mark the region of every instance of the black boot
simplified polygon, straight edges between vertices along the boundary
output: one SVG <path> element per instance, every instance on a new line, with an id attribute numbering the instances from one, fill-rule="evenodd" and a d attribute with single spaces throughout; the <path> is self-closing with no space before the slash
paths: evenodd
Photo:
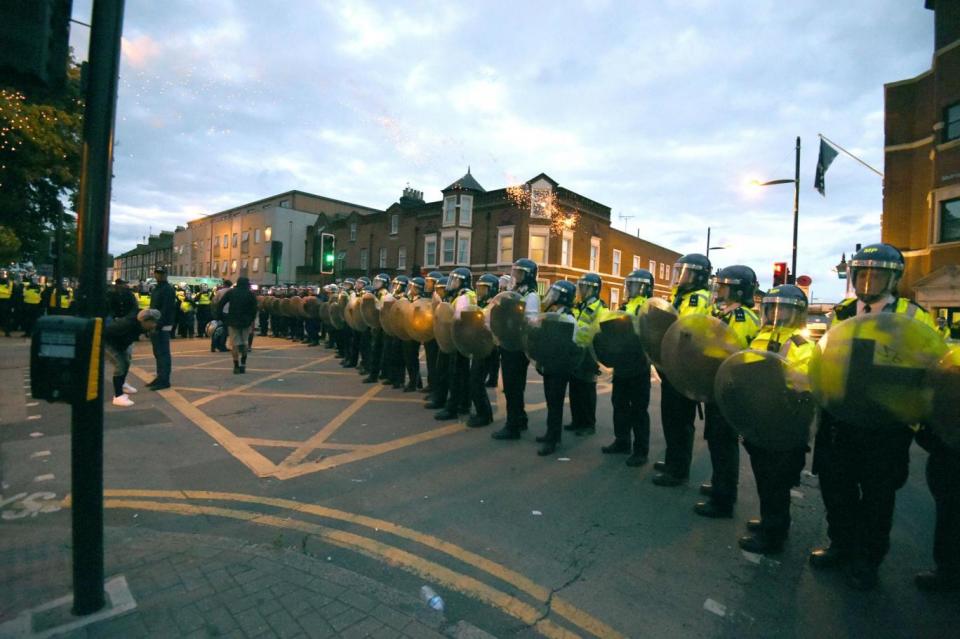
<path id="1" fill-rule="evenodd" d="M 640 452 L 635 452 L 629 456 L 625 462 L 626 465 L 630 467 L 638 467 L 642 466 L 646 464 L 648 460 L 648 456 Z"/>
<path id="2" fill-rule="evenodd" d="M 938 570 L 934 570 L 920 573 L 915 576 L 915 585 L 919 590 L 929 592 L 951 592 L 960 590 L 960 574 L 953 574 L 942 572 Z"/>
<path id="3" fill-rule="evenodd" d="M 732 518 L 733 514 L 733 506 L 719 503 L 712 499 L 706 501 L 697 503 L 694 508 L 695 513 L 702 516 L 710 518 Z"/>
<path id="4" fill-rule="evenodd" d="M 444 408 L 434 414 L 434 419 L 441 421 L 456 419 L 458 415 L 456 411 L 451 410 Z"/>
<path id="5" fill-rule="evenodd" d="M 615 439 L 612 443 L 601 448 L 602 453 L 607 454 L 625 454 L 630 452 L 630 445 L 628 441 L 620 439 Z"/>
<path id="6" fill-rule="evenodd" d="M 516 440 L 521 438 L 520 433 L 518 430 L 505 426 L 505 427 L 491 434 L 491 438 L 497 440 Z"/>
<path id="7" fill-rule="evenodd" d="M 537 452 L 537 456 L 547 456 L 552 454 L 556 451 L 558 443 L 553 440 L 543 442 L 543 443 Z"/>
<path id="8" fill-rule="evenodd" d="M 477 414 L 479 415 L 471 415 L 467 422 L 467 426 L 473 428 L 477 428 L 486 426 L 492 423 L 492 416 Z"/>
<path id="9" fill-rule="evenodd" d="M 812 551 L 809 557 L 809 561 L 812 567 L 827 570 L 836 568 L 846 564 L 849 560 L 849 553 L 842 549 L 834 545 L 823 548 L 819 548 Z"/>
<path id="10" fill-rule="evenodd" d="M 758 531 L 758 532 L 740 538 L 738 542 L 741 549 L 747 552 L 759 554 L 780 554 L 783 550 L 784 540 L 781 538 L 775 538 Z"/>

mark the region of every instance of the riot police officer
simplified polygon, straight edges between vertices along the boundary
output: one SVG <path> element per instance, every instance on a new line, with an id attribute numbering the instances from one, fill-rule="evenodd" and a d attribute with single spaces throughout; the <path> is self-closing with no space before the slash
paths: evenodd
<path id="1" fill-rule="evenodd" d="M 613 420 L 615 439 L 610 445 L 602 447 L 602 452 L 606 454 L 632 453 L 625 462 L 629 466 L 635 467 L 645 465 L 649 455 L 650 421 L 648 410 L 651 387 L 649 362 L 644 355 L 643 361 L 638 370 L 632 369 L 625 371 L 614 368 L 612 382 L 612 392 Z M 628 274 L 625 280 L 626 303 L 624 309 L 626 313 L 636 316 L 647 300 L 653 294 L 654 276 L 649 270 L 637 269 Z M 634 437 L 631 447 L 631 432 Z"/>
<path id="2" fill-rule="evenodd" d="M 368 328 L 355 333 L 356 340 L 355 344 L 358 355 L 354 362 L 356 366 L 358 373 L 364 376 L 368 375 L 368 370 L 370 357 L 371 335 L 371 330 Z M 367 293 L 372 293 L 371 280 L 365 276 L 357 277 L 354 287 L 357 296 L 362 297 Z"/>
<path id="3" fill-rule="evenodd" d="M 368 375 L 363 380 L 364 383 L 374 383 L 378 381 L 381 373 L 381 367 L 384 349 L 384 333 L 382 329 L 371 329 L 370 364 L 368 368 Z M 387 294 L 390 283 L 390 277 L 385 273 L 379 273 L 372 279 L 371 284 L 374 294 L 378 301 L 378 305 Z"/>
<path id="4" fill-rule="evenodd" d="M 15 288 L 14 283 L 9 277 L 5 270 L 0 273 L 0 327 L 4 332 L 5 336 L 9 337 L 12 329 L 13 321 L 13 309 Z"/>
<path id="5" fill-rule="evenodd" d="M 743 444 L 749 455 L 760 503 L 761 518 L 747 521 L 748 535 L 739 539 L 739 546 L 745 551 L 762 554 L 773 554 L 781 552 L 790 527 L 790 489 L 799 482 L 800 473 L 805 464 L 807 448 L 805 444 L 785 450 L 775 450 L 760 444 L 745 435 Z M 800 333 L 806 324 L 808 299 L 802 290 L 792 285 L 782 285 L 769 290 L 762 298 L 762 327 L 750 345 L 751 349 L 778 353 L 798 372 L 805 375 L 815 344 Z"/>
<path id="6" fill-rule="evenodd" d="M 525 410 L 524 398 L 529 364 L 529 360 L 523 351 L 513 351 L 501 350 L 501 364 L 503 383 L 503 391 L 506 404 L 506 421 L 503 428 L 492 434 L 493 439 L 519 439 L 521 431 L 526 430 L 528 419 Z M 537 288 L 538 265 L 528 258 L 520 258 L 514 262 L 511 275 L 513 291 L 524 297 L 526 319 L 536 317 L 540 311 L 540 299 Z"/>
<path id="7" fill-rule="evenodd" d="M 493 410 L 486 390 L 487 386 L 485 382 L 491 370 L 492 362 L 496 356 L 496 348 L 486 357 L 479 357 L 475 355 L 470 358 L 469 381 L 469 393 L 475 412 L 468 418 L 467 427 L 480 427 L 489 425 L 493 420 Z M 499 278 L 493 274 L 485 273 L 478 278 L 476 286 L 476 301 L 479 308 L 485 308 L 489 302 L 499 291 Z"/>
<path id="8" fill-rule="evenodd" d="M 433 379 L 429 383 L 431 390 L 428 400 L 425 405 L 427 410 L 443 409 L 446 405 L 449 392 L 450 376 L 449 372 L 450 364 L 450 355 L 442 351 L 436 341 L 432 340 L 433 347 L 435 351 Z M 448 280 L 447 276 L 439 276 L 433 284 L 433 297 L 434 305 L 449 301 L 446 289 Z"/>
<path id="9" fill-rule="evenodd" d="M 28 284 L 25 284 L 23 288 L 23 297 L 21 315 L 21 323 L 24 333 L 24 337 L 31 337 L 33 326 L 42 314 L 43 310 L 42 301 L 43 292 L 36 278 L 31 278 Z"/>
<path id="10" fill-rule="evenodd" d="M 811 566 L 820 569 L 845 568 L 849 585 L 860 590 L 873 589 L 878 582 L 878 568 L 888 550 L 896 492 L 906 482 L 909 466 L 909 450 L 914 434 L 907 424 L 886 428 L 866 428 L 841 420 L 825 409 L 821 414 L 814 450 L 814 473 L 819 475 L 821 493 L 826 509 L 830 546 L 813 550 L 810 557 Z M 850 259 L 850 270 L 856 297 L 844 300 L 834 310 L 833 324 L 838 323 L 858 315 L 881 312 L 903 314 L 935 327 L 929 314 L 916 304 L 897 295 L 897 286 L 904 269 L 904 258 L 896 247 L 881 243 L 864 247 Z"/>
<path id="11" fill-rule="evenodd" d="M 657 369 L 661 380 L 661 417 L 666 447 L 665 459 L 654 466 L 658 472 L 653 478 L 653 484 L 660 486 L 677 486 L 687 481 L 692 457 L 695 417 L 698 403 L 689 399 L 675 389 L 663 372 Z M 700 254 L 687 254 L 678 259 L 674 266 L 672 303 L 680 317 L 690 314 L 710 314 L 712 309 L 707 288 L 711 272 L 710 260 Z"/>
<path id="12" fill-rule="evenodd" d="M 540 456 L 546 456 L 552 454 L 561 442 L 563 405 L 571 375 L 543 370 L 543 382 L 545 399 L 547 406 L 547 428 L 545 434 L 536 438 L 537 442 L 543 444 L 536 453 Z M 572 283 L 565 280 L 559 280 L 552 285 L 543 301 L 544 312 L 556 312 L 567 315 L 574 316 L 574 306 L 578 288 Z"/>
<path id="13" fill-rule="evenodd" d="M 736 499 L 739 476 L 739 438 L 737 433 L 724 417 L 716 403 L 710 402 L 705 407 L 704 437 L 708 443 L 712 467 L 712 481 L 701 486 L 701 492 L 708 495 L 708 499 L 695 505 L 694 511 L 701 516 L 715 518 L 731 518 L 733 506 Z M 758 284 L 756 274 L 749 266 L 733 265 L 721 269 L 716 279 L 716 291 L 714 303 L 714 315 L 733 329 L 738 339 L 739 349 L 746 349 L 759 331 L 760 321 L 752 308 Z"/>
<path id="14" fill-rule="evenodd" d="M 206 326 L 212 320 L 211 309 L 211 305 L 213 297 L 208 285 L 205 282 L 193 299 L 196 308 L 197 328 L 197 336 L 201 338 L 207 337 L 206 332 Z M 261 309 L 259 313 L 260 336 L 267 336 L 267 328 L 269 313 Z"/>
<path id="15" fill-rule="evenodd" d="M 425 393 L 432 393 L 434 385 L 434 380 L 438 349 L 435 338 L 423 343 L 427 373 L 427 382 L 423 389 Z M 423 278 L 424 284 L 421 295 L 433 297 L 436 283 L 443 275 L 438 271 L 431 271 Z"/>
<path id="16" fill-rule="evenodd" d="M 592 353 L 588 350 L 582 362 L 570 379 L 570 408 L 572 419 L 570 424 L 564 426 L 564 430 L 573 431 L 578 435 L 590 435 L 596 432 L 596 405 L 597 401 L 596 380 L 599 373 L 599 367 Z M 599 298 L 603 282 L 597 273 L 587 273 L 580 278 L 577 284 L 577 300 L 573 312 L 578 324 L 578 335 L 587 346 L 606 304 Z"/>
<path id="17" fill-rule="evenodd" d="M 404 386 L 405 368 L 403 354 L 403 341 L 398 337 L 384 334 L 383 375 L 383 385 L 391 386 L 396 389 L 402 389 Z M 405 296 L 409 285 L 409 277 L 404 275 L 397 275 L 392 282 L 392 296 L 398 300 Z"/>
<path id="18" fill-rule="evenodd" d="M 417 340 L 402 341 L 404 366 L 408 380 L 403 392 L 413 392 L 422 386 L 419 359 L 420 344 Z M 411 303 L 416 302 L 423 294 L 425 286 L 425 278 L 417 276 L 410 278 L 406 296 Z"/>
<path id="19" fill-rule="evenodd" d="M 434 418 L 441 421 L 455 418 L 460 414 L 468 414 L 470 402 L 469 382 L 470 368 L 470 360 L 458 352 L 449 354 L 448 383 L 448 396 L 444 408 L 435 414 Z M 467 267 L 459 267 L 452 270 L 447 277 L 446 292 L 454 311 L 454 316 L 458 317 L 467 306 L 476 305 L 476 295 L 472 288 L 472 272 Z"/>

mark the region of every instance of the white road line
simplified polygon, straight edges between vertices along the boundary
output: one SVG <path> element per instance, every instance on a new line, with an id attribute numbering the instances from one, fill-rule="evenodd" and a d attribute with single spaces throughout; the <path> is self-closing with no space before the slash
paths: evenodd
<path id="1" fill-rule="evenodd" d="M 41 418 L 41 415 L 29 415 L 28 417 L 27 415 L 27 420 L 37 420 Z"/>
<path id="2" fill-rule="evenodd" d="M 35 477 L 33 481 L 36 482 L 42 482 L 49 481 L 55 479 L 55 474 L 45 474 Z"/>
<path id="3" fill-rule="evenodd" d="M 51 455 L 51 451 L 47 450 L 43 450 L 45 451 L 39 451 L 32 453 L 30 457 L 33 458 L 37 458 L 46 457 Z"/>
<path id="4" fill-rule="evenodd" d="M 39 405 L 39 402 L 30 402 L 25 405 L 28 407 L 35 407 Z"/>
<path id="5" fill-rule="evenodd" d="M 34 438 L 38 438 L 43 436 L 44 434 L 41 432 L 32 432 L 31 434 L 30 432 L 30 437 Z"/>

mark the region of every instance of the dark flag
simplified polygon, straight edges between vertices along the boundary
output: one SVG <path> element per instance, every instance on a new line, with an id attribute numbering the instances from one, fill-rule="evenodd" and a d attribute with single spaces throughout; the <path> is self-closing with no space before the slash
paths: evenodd
<path id="1" fill-rule="evenodd" d="M 816 170 L 815 181 L 815 187 L 822 196 L 825 196 L 825 173 L 838 154 L 838 151 L 828 144 L 821 138 Z"/>

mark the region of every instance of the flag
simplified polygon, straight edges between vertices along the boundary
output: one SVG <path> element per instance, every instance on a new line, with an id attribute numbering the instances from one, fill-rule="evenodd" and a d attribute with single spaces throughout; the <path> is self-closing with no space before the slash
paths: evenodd
<path id="1" fill-rule="evenodd" d="M 815 187 L 823 197 L 825 195 L 825 173 L 838 154 L 838 151 L 828 144 L 821 138 L 816 170 L 815 181 Z"/>

